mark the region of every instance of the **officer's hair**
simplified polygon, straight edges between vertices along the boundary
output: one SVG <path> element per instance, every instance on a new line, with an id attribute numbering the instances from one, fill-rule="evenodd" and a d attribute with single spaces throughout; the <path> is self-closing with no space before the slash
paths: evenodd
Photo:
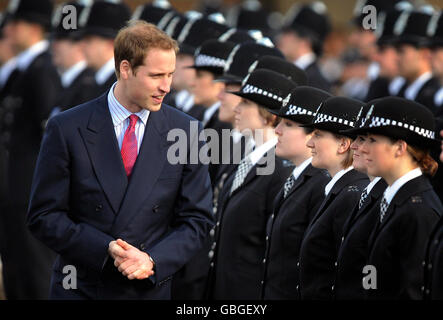
<path id="1" fill-rule="evenodd" d="M 345 169 L 349 167 L 353 164 L 353 151 L 350 146 L 346 154 L 346 158 L 343 160 L 341 164 Z M 346 139 L 350 140 L 350 144 L 351 144 L 353 140 L 349 137 L 343 135 L 337 134 L 333 134 L 336 139 Z"/>
<path id="2" fill-rule="evenodd" d="M 429 151 L 426 151 L 408 144 L 407 149 L 407 151 L 417 163 L 423 173 L 424 174 L 430 177 L 434 176 L 438 168 L 438 164 L 437 163 L 430 155 Z"/>
<path id="3" fill-rule="evenodd" d="M 266 120 L 266 125 L 268 125 L 275 128 L 278 124 L 279 122 L 279 118 L 275 115 L 266 110 L 263 106 L 259 105 L 258 104 L 258 107 L 259 115 Z"/>
<path id="4" fill-rule="evenodd" d="M 159 29 L 154 25 L 141 20 L 129 21 L 126 26 L 119 31 L 114 42 L 114 49 L 115 71 L 118 79 L 120 76 L 120 65 L 123 60 L 128 60 L 135 75 L 136 71 L 136 68 L 144 64 L 143 63 L 148 51 L 154 48 L 166 50 L 174 50 L 176 54 L 178 51 L 178 47 L 177 42 L 170 37 L 164 32 Z"/>

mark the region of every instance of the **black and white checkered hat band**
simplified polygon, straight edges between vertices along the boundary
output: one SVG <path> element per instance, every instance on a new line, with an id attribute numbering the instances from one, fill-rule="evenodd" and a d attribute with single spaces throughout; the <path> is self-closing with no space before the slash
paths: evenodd
<path id="1" fill-rule="evenodd" d="M 417 134 L 426 138 L 435 139 L 435 132 L 431 130 L 425 129 L 405 123 L 399 121 L 377 117 L 373 117 L 371 118 L 371 122 L 369 125 L 370 128 L 376 127 L 391 126 L 396 126 L 402 128 L 404 128 L 416 133 Z"/>
<path id="2" fill-rule="evenodd" d="M 305 115 L 314 116 L 315 114 L 316 113 L 309 110 L 299 107 L 295 106 L 291 104 L 289 107 L 288 112 L 287 110 L 286 115 Z"/>
<path id="3" fill-rule="evenodd" d="M 249 84 L 248 84 L 244 86 L 242 90 L 243 93 L 253 93 L 257 94 L 274 99 L 275 100 L 281 102 L 283 101 L 283 98 L 276 95 L 272 93 L 262 89 Z"/>
<path id="4" fill-rule="evenodd" d="M 315 118 L 314 123 L 331 122 L 333 122 L 349 126 L 353 127 L 355 122 L 344 119 L 333 116 L 320 113 L 318 113 Z"/>
<path id="5" fill-rule="evenodd" d="M 195 65 L 198 67 L 204 66 L 207 67 L 219 67 L 224 68 L 225 64 L 226 64 L 226 60 L 202 54 L 198 54 L 195 60 Z"/>

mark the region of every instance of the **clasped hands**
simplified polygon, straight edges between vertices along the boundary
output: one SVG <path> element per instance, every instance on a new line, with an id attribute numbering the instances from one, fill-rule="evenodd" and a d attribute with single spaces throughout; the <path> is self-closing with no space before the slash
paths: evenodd
<path id="1" fill-rule="evenodd" d="M 154 269 L 154 265 L 150 258 L 148 254 L 131 245 L 125 241 L 120 239 L 115 240 L 117 241 L 111 241 L 109 244 L 108 252 L 114 260 L 114 264 L 122 274 L 128 278 L 129 280 L 138 279 L 140 280 L 148 278 L 154 274 L 153 267 Z"/>

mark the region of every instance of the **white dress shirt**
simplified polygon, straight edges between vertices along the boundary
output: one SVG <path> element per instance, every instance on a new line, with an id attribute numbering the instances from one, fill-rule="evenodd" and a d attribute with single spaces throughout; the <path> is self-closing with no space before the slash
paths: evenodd
<path id="1" fill-rule="evenodd" d="M 129 116 L 133 114 L 129 111 L 118 101 L 114 95 L 114 90 L 116 83 L 114 83 L 110 90 L 108 94 L 108 103 L 113 123 L 116 136 L 120 150 L 121 150 L 123 140 L 125 132 L 129 125 Z M 143 109 L 139 112 L 134 114 L 139 117 L 135 126 L 135 133 L 137 140 L 137 153 L 139 152 L 140 148 L 143 138 L 147 121 L 150 113 L 147 109 Z"/>
<path id="2" fill-rule="evenodd" d="M 325 196 L 328 196 L 329 193 L 335 184 L 341 177 L 354 168 L 355 167 L 351 166 L 349 168 L 343 169 L 334 175 L 327 185 L 325 187 Z"/>
<path id="3" fill-rule="evenodd" d="M 416 178 L 422 175 L 422 172 L 420 168 L 417 168 L 410 171 L 398 179 L 390 186 L 388 186 L 384 192 L 384 197 L 389 205 L 395 195 L 402 186 L 411 180 Z"/>

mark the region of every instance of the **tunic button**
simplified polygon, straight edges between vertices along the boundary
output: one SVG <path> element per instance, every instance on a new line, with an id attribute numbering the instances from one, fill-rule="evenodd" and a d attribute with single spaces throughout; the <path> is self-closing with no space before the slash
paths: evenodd
<path id="1" fill-rule="evenodd" d="M 210 265 L 210 267 L 214 267 L 214 262 L 211 262 Z"/>
<path id="2" fill-rule="evenodd" d="M 337 267 L 338 266 L 338 262 L 337 261 L 334 263 L 335 267 Z"/>
<path id="3" fill-rule="evenodd" d="M 344 236 L 342 236 L 341 241 L 342 243 L 344 240 Z"/>
<path id="4" fill-rule="evenodd" d="M 297 267 L 301 267 L 300 266 L 299 260 L 296 265 Z"/>
<path id="5" fill-rule="evenodd" d="M 264 283 L 263 279 L 261 282 L 261 285 L 265 284 Z"/>
<path id="6" fill-rule="evenodd" d="M 266 259 L 264 258 L 262 262 L 264 265 L 266 263 Z"/>
<path id="7" fill-rule="evenodd" d="M 219 220 L 216 224 L 217 228 L 220 224 L 220 223 Z"/>
<path id="8" fill-rule="evenodd" d="M 426 266 L 426 262 L 424 261 L 422 261 L 422 266 L 425 267 Z"/>
<path id="9" fill-rule="evenodd" d="M 333 284 L 331 288 L 332 290 L 333 291 L 334 291 L 334 287 L 335 288 Z"/>
<path id="10" fill-rule="evenodd" d="M 299 290 L 299 285 L 297 285 L 296 288 L 296 290 Z"/>
<path id="11" fill-rule="evenodd" d="M 428 288 L 425 292 L 426 295 L 429 295 L 430 294 L 430 290 Z"/>
<path id="12" fill-rule="evenodd" d="M 269 236 L 266 236 L 266 241 L 269 241 Z"/>
<path id="13" fill-rule="evenodd" d="M 425 289 L 423 285 L 421 288 L 421 291 L 425 291 L 423 290 Z"/>
<path id="14" fill-rule="evenodd" d="M 434 239 L 434 244 L 437 245 L 438 245 L 439 241 L 437 238 L 435 241 Z"/>
<path id="15" fill-rule="evenodd" d="M 272 214 L 271 217 L 271 219 L 274 219 L 274 214 Z"/>
<path id="16" fill-rule="evenodd" d="M 212 250 L 210 250 L 208 254 L 208 256 L 211 260 L 212 259 L 214 255 L 214 251 Z M 212 262 L 211 265 L 213 264 Z"/>
<path id="17" fill-rule="evenodd" d="M 215 243 L 214 241 L 211 247 L 211 249 L 215 249 L 216 245 L 216 241 Z"/>
<path id="18" fill-rule="evenodd" d="M 215 230 L 213 229 L 211 229 L 209 234 L 210 234 L 211 237 L 214 237 L 215 233 Z"/>

